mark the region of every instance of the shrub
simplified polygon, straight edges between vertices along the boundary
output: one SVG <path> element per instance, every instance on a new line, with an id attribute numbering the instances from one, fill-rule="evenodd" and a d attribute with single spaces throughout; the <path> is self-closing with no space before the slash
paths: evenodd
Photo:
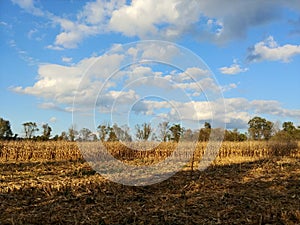
<path id="1" fill-rule="evenodd" d="M 268 144 L 269 149 L 270 148 L 272 156 L 287 156 L 291 154 L 294 150 L 298 148 L 298 144 L 296 140 L 287 132 L 283 131 L 280 131 L 271 138 Z"/>

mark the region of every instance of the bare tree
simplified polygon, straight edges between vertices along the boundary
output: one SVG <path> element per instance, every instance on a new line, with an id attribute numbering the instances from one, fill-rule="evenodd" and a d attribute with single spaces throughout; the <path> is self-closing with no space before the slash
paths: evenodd
<path id="1" fill-rule="evenodd" d="M 79 132 L 79 139 L 82 141 L 86 141 L 90 140 L 91 135 L 93 134 L 92 131 L 87 128 L 82 128 Z"/>
<path id="2" fill-rule="evenodd" d="M 142 126 L 141 126 L 137 124 L 135 127 L 137 131 L 136 136 L 139 140 L 142 140 L 147 141 L 149 138 L 152 130 L 151 125 L 150 123 L 143 123 Z"/>
<path id="3" fill-rule="evenodd" d="M 159 127 L 159 138 L 164 142 L 168 141 L 168 139 L 169 141 L 171 136 L 170 132 L 169 127 L 170 129 L 169 122 L 165 121 L 166 122 L 163 122 L 158 125 Z"/>
<path id="4" fill-rule="evenodd" d="M 37 127 L 37 124 L 34 122 L 25 122 L 27 123 L 23 123 L 25 135 L 25 138 L 27 138 L 31 139 L 33 136 L 35 132 L 39 130 Z"/>
<path id="5" fill-rule="evenodd" d="M 75 141 L 76 136 L 78 135 L 78 131 L 76 130 L 75 126 L 72 125 L 69 129 L 68 132 L 68 136 L 70 141 Z"/>

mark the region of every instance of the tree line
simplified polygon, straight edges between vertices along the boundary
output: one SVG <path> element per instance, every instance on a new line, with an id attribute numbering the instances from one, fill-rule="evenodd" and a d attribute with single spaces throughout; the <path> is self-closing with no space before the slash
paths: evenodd
<path id="1" fill-rule="evenodd" d="M 122 140 L 120 141 L 130 142 L 134 140 L 151 141 L 161 141 L 165 142 L 172 141 L 178 142 L 179 140 L 190 141 L 196 140 L 201 141 L 208 141 L 212 131 L 218 132 L 223 132 L 223 130 L 216 128 L 212 128 L 210 122 L 205 122 L 203 128 L 196 130 L 182 127 L 180 124 L 171 124 L 168 122 L 163 122 L 159 124 L 157 129 L 155 131 L 150 123 L 137 124 L 135 127 L 135 134 L 130 134 L 129 126 L 120 126 L 116 124 L 111 125 L 107 124 L 100 124 L 97 128 L 96 134 L 86 127 L 78 130 L 72 125 L 67 131 L 63 131 L 60 135 L 57 134 L 53 136 L 51 135 L 52 129 L 48 124 L 44 124 L 39 128 L 35 122 L 26 122 L 21 125 L 23 125 L 24 137 L 22 138 L 12 132 L 10 122 L 0 117 L 0 139 L 9 140 L 18 140 L 27 139 L 39 141 L 43 141 L 52 140 L 57 141 L 61 140 L 70 141 L 107 141 L 109 142 Z M 224 141 L 235 141 L 258 140 L 282 140 L 286 141 L 293 140 L 300 140 L 300 126 L 296 127 L 293 123 L 289 121 L 282 124 L 282 128 L 277 127 L 273 122 L 269 121 L 264 118 L 256 116 L 249 120 L 248 125 L 248 132 L 244 133 L 239 132 L 238 129 L 229 130 L 225 129 L 224 134 Z M 36 132 L 40 131 L 41 128 L 41 135 L 36 135 Z"/>

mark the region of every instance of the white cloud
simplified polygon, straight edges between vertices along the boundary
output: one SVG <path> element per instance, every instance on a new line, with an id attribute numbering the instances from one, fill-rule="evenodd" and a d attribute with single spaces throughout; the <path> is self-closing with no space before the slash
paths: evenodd
<path id="1" fill-rule="evenodd" d="M 35 34 L 39 31 L 36 29 L 32 29 L 27 33 L 27 37 L 30 39 L 32 39 L 34 34 Z"/>
<path id="2" fill-rule="evenodd" d="M 222 86 L 221 88 L 222 92 L 226 92 L 231 90 L 237 88 L 237 84 L 233 83 L 230 83 L 230 84 Z"/>
<path id="3" fill-rule="evenodd" d="M 164 116 L 171 121 L 179 120 L 192 121 L 210 121 L 212 118 L 212 106 L 215 110 L 215 118 L 216 122 L 224 120 L 224 118 L 220 118 L 219 115 L 224 116 L 222 105 L 217 101 L 207 102 L 209 101 L 189 101 L 191 102 L 165 101 L 160 102 L 152 101 L 143 101 L 134 108 L 135 113 L 141 112 L 145 115 L 158 115 L 157 110 L 161 110 L 163 108 L 169 109 L 168 113 Z M 263 114 L 270 117 L 275 116 L 287 118 L 288 117 L 300 119 L 300 110 L 284 109 L 278 101 L 270 100 L 256 100 L 250 101 L 244 98 L 225 98 L 224 100 L 226 113 L 225 115 L 225 121 L 227 128 L 235 128 L 244 129 L 248 127 L 247 122 L 254 116 Z"/>
<path id="4" fill-rule="evenodd" d="M 153 43 L 149 43 L 147 46 L 147 42 L 143 42 L 145 43 L 137 44 L 137 49 L 142 52 L 142 54 L 141 58 L 147 60 L 155 59 L 156 60 L 167 61 L 171 59 L 180 53 L 180 51 L 177 47 L 172 44 L 167 44 L 165 45 Z"/>
<path id="5" fill-rule="evenodd" d="M 223 67 L 219 68 L 219 71 L 223 74 L 228 74 L 232 75 L 237 74 L 248 71 L 248 68 L 243 68 L 238 64 L 236 60 L 234 60 L 233 64 L 231 66 L 227 67 Z"/>
<path id="6" fill-rule="evenodd" d="M 132 1 L 130 5 L 125 5 L 119 9 L 113 12 L 110 21 L 110 26 L 112 30 L 123 33 L 127 36 L 138 36 L 142 38 L 152 36 L 160 36 L 159 32 L 161 32 L 166 36 L 176 36 L 180 31 L 178 30 L 182 29 L 183 24 L 187 24 L 191 23 L 196 22 L 198 18 L 197 5 L 196 1 L 189 1 L 189 4 L 182 4 L 182 1 L 175 0 L 171 0 L 154 2 L 150 0 L 142 1 L 138 0 L 136 1 Z M 167 26 L 163 29 L 159 29 L 157 25 L 166 24 Z"/>
<path id="7" fill-rule="evenodd" d="M 166 40 L 172 40 L 175 38 L 179 38 L 187 34 L 192 36 L 199 41 L 208 41 L 218 43 L 225 43 L 232 40 L 245 37 L 247 35 L 247 31 L 253 27 L 268 23 L 280 18 L 283 8 L 289 8 L 295 10 L 300 10 L 296 3 L 279 0 L 275 1 L 255 2 L 242 1 L 238 3 L 234 1 L 229 1 L 225 4 L 220 0 L 203 1 L 195 0 L 191 0 L 187 4 L 185 0 L 168 0 L 156 2 L 149 0 L 136 0 L 128 3 L 124 0 L 115 0 L 111 1 L 97 0 L 94 2 L 87 2 L 77 14 L 75 20 L 68 19 L 56 16 L 47 11 L 43 11 L 36 7 L 33 0 L 11 0 L 16 4 L 28 12 L 38 16 L 42 16 L 50 20 L 61 27 L 61 31 L 56 36 L 54 44 L 46 46 L 50 49 L 59 50 L 62 48 L 76 48 L 80 42 L 89 37 L 95 35 L 112 32 L 119 32 L 127 36 L 136 36 L 143 39 L 158 38 L 162 38 Z"/>
<path id="8" fill-rule="evenodd" d="M 55 46 L 60 46 L 66 48 L 76 48 L 81 41 L 86 37 L 97 34 L 99 31 L 98 32 L 98 27 L 94 26 L 89 26 L 85 24 L 71 21 L 71 20 L 66 19 L 62 18 L 54 18 L 54 22 L 60 24 L 60 25 L 63 30 L 61 33 L 56 36 L 55 42 Z"/>
<path id="9" fill-rule="evenodd" d="M 244 125 L 244 129 L 245 128 L 249 119 L 255 115 L 259 115 L 276 116 L 285 118 L 290 117 L 298 119 L 300 118 L 300 110 L 286 109 L 281 106 L 280 102 L 273 100 L 254 100 L 250 101 L 244 98 L 231 98 L 229 99 L 225 99 L 227 123 L 232 123 L 235 119 L 236 117 L 240 119 L 239 123 Z M 235 125 L 230 127 L 234 128 L 236 125 L 236 123 L 233 123 Z"/>
<path id="10" fill-rule="evenodd" d="M 63 107 L 56 103 L 52 102 L 46 102 L 38 104 L 38 107 L 42 109 L 51 110 L 53 110 L 63 112 L 72 112 L 72 108 L 74 107 Z"/>
<path id="11" fill-rule="evenodd" d="M 250 104 L 254 111 L 259 114 L 267 114 L 276 116 L 287 117 L 293 117 L 300 118 L 300 110 L 291 110 L 285 109 L 281 106 L 280 102 L 273 100 L 254 100 L 250 102 Z"/>
<path id="12" fill-rule="evenodd" d="M 36 7 L 35 8 L 34 0 L 10 0 L 15 4 L 16 4 L 21 8 L 28 12 L 34 14 L 32 15 L 40 16 L 44 16 L 44 12 L 40 9 Z"/>
<path id="13" fill-rule="evenodd" d="M 63 109 L 56 104 L 52 102 L 45 102 L 38 105 L 38 107 L 42 109 L 53 109 L 59 111 L 64 111 Z M 18 91 L 22 91 L 21 89 Z"/>
<path id="14" fill-rule="evenodd" d="M 28 52 L 23 50 L 24 49 L 19 48 L 15 40 L 10 40 L 9 42 L 9 46 L 14 49 L 17 53 L 19 57 L 19 58 L 28 63 L 29 66 L 30 64 L 30 66 L 38 64 L 39 60 L 30 56 L 29 56 Z"/>
<path id="15" fill-rule="evenodd" d="M 113 11 L 118 9 L 124 5 L 126 1 L 124 0 L 113 0 L 109 1 L 97 0 L 94 2 L 87 2 L 83 9 L 78 15 L 79 20 L 84 21 L 88 24 L 104 24 L 108 16 L 110 18 Z"/>
<path id="16" fill-rule="evenodd" d="M 290 61 L 292 57 L 296 56 L 296 55 L 300 54 L 300 45 L 294 45 L 288 44 L 281 46 L 279 46 L 272 36 L 270 36 L 265 40 L 260 42 L 254 45 L 254 47 L 250 48 L 249 53 L 247 59 L 251 62 L 272 61 L 281 61 L 286 63 Z"/>
<path id="17" fill-rule="evenodd" d="M 51 117 L 49 120 L 50 123 L 56 123 L 57 122 L 57 118 L 55 117 Z"/>
<path id="18" fill-rule="evenodd" d="M 92 57 L 82 60 L 78 63 L 70 66 L 65 66 L 57 64 L 43 64 L 39 66 L 38 73 L 38 81 L 33 86 L 25 87 L 16 87 L 12 88 L 13 91 L 24 94 L 28 94 L 41 97 L 47 100 L 52 100 L 56 103 L 72 104 L 76 93 L 78 96 L 77 102 L 88 103 L 93 101 L 94 96 L 97 96 L 99 89 L 102 85 L 102 83 L 107 76 L 113 72 L 118 66 L 122 57 L 118 55 L 115 54 L 111 55 L 105 55 L 97 57 Z M 86 72 L 89 67 L 89 73 Z M 84 75 L 84 79 L 82 79 Z"/>
<path id="19" fill-rule="evenodd" d="M 111 16 L 112 12 L 125 4 L 125 0 L 116 0 L 108 1 L 98 0 L 95 2 L 87 2 L 81 11 L 77 15 L 77 20 L 73 21 L 65 18 L 61 18 L 56 16 L 51 16 L 52 22 L 59 24 L 62 30 L 56 37 L 55 41 L 54 46 L 58 47 L 67 48 L 76 48 L 81 41 L 86 38 L 95 35 L 111 31 L 107 25 L 108 20 Z"/>
<path id="20" fill-rule="evenodd" d="M 133 0 L 130 5 L 125 5 L 113 11 L 110 21 L 110 29 L 121 33 L 127 36 L 137 36 L 141 38 L 148 38 L 159 37 L 167 39 L 179 38 L 186 34 L 191 34 L 195 39 L 222 43 L 239 38 L 243 38 L 247 35 L 247 31 L 253 27 L 268 23 L 280 18 L 282 9 L 291 5 L 283 1 L 263 1 L 265 2 L 242 1 L 238 2 L 234 1 L 227 1 L 225 5 L 221 0 L 202 1 L 196 0 L 192 0 L 187 3 L 185 0 L 168 0 L 156 2 L 149 0 Z"/>
<path id="21" fill-rule="evenodd" d="M 3 26 L 8 26 L 8 24 L 6 22 L 2 21 L 0 21 L 0 25 Z"/>
<path id="22" fill-rule="evenodd" d="M 73 58 L 72 60 L 72 57 L 62 57 L 62 61 L 68 63 L 72 62 Z"/>
<path id="23" fill-rule="evenodd" d="M 279 19 L 284 8 L 296 10 L 300 10 L 296 3 L 281 0 L 260 2 L 252 1 L 227 1 L 225 5 L 222 0 L 214 0 L 206 1 L 192 0 L 188 2 L 184 0 L 167 0 L 163 1 L 141 0 L 137 0 L 129 2 L 116 0 L 110 1 L 98 0 L 94 2 L 87 2 L 77 14 L 76 19 L 72 20 L 56 16 L 49 12 L 44 12 L 37 7 L 32 0 L 13 0 L 13 2 L 28 12 L 38 16 L 42 16 L 59 25 L 61 30 L 56 36 L 54 44 L 47 46 L 52 49 L 69 48 L 76 48 L 80 42 L 91 36 L 112 32 L 116 32 L 121 33 L 126 36 L 136 36 L 142 39 L 161 38 L 165 40 L 173 40 L 189 34 L 199 41 L 208 41 L 216 43 L 225 43 L 232 40 L 246 37 L 248 30 L 254 27 L 268 23 Z"/>
<path id="24" fill-rule="evenodd" d="M 189 67 L 191 68 L 187 68 L 183 73 L 178 74 L 178 76 L 176 76 L 175 80 L 179 82 L 182 82 L 186 80 L 194 79 L 198 80 L 199 78 L 203 78 L 211 76 L 211 72 L 207 70 L 202 69 L 197 67 Z"/>
<path id="25" fill-rule="evenodd" d="M 64 50 L 64 48 L 57 46 L 51 45 L 46 46 L 47 50 L 48 49 L 60 51 Z"/>
<path id="26" fill-rule="evenodd" d="M 114 112 L 121 113 L 130 111 L 132 106 L 140 99 L 149 96 L 154 96 L 161 97 L 159 101 L 149 100 L 135 106 L 133 110 L 144 115 L 154 115 L 165 114 L 166 117 L 175 121 L 179 114 L 181 119 L 190 121 L 201 120 L 209 120 L 212 118 L 210 106 L 213 106 L 217 111 L 215 116 L 217 121 L 222 121 L 222 104 L 208 97 L 203 95 L 212 92 L 220 93 L 237 87 L 237 84 L 230 84 L 219 87 L 209 72 L 203 68 L 191 67 L 185 68 L 184 71 L 171 68 L 172 71 L 161 69 L 161 65 L 149 63 L 134 64 L 128 67 L 128 61 L 136 57 L 136 55 L 142 56 L 144 51 L 136 47 L 128 51 L 123 45 L 124 49 L 118 50 L 99 56 L 95 56 L 83 59 L 77 63 L 70 65 L 48 64 L 43 64 L 39 65 L 37 81 L 32 86 L 24 87 L 15 87 L 11 90 L 23 94 L 28 94 L 43 98 L 45 102 L 39 105 L 40 108 L 71 112 L 75 95 L 76 111 L 82 111 L 96 106 L 102 113 L 109 113 L 114 104 Z M 284 109 L 278 101 L 257 100 L 251 101 L 240 98 L 225 99 L 226 112 L 226 122 L 232 126 L 246 127 L 247 122 L 252 115 L 257 113 L 285 117 L 295 117 L 300 118 L 300 111 Z M 171 47 L 164 55 L 171 55 L 176 53 Z M 132 82 L 136 82 L 137 85 L 126 86 Z M 210 99 L 210 103 L 204 101 L 204 99 Z M 190 79 L 189 74 L 197 79 Z M 64 59 L 65 62 L 71 59 Z M 14 45 L 14 41 L 10 44 Z"/>

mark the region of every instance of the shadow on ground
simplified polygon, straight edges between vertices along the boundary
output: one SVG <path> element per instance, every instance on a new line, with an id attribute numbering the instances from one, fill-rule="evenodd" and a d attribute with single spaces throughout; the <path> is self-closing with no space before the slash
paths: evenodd
<path id="1" fill-rule="evenodd" d="M 184 172 L 179 172 L 169 179 L 161 183 L 143 187 L 131 187 L 118 184 L 105 180 L 88 167 L 84 161 L 73 161 L 15 164 L 17 163 L 6 163 L 0 164 L 1 179 L 0 200 L 0 224 L 300 224 L 300 158 L 273 158 L 265 160 L 220 166 L 211 166 L 204 171 Z"/>

